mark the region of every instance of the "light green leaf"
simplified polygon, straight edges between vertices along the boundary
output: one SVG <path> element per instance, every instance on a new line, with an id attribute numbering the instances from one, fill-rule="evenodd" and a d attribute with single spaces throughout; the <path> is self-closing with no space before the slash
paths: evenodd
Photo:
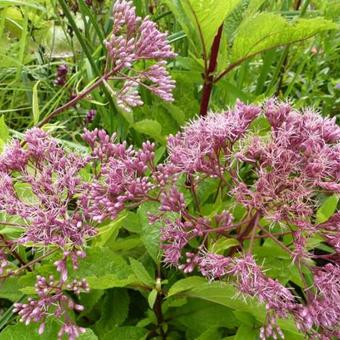
<path id="1" fill-rule="evenodd" d="M 240 0 L 227 0 L 229 1 L 221 0 L 184 0 L 190 3 L 190 9 L 194 12 L 198 22 L 196 25 L 199 26 L 202 32 L 206 47 L 208 52 L 210 49 L 214 38 L 217 33 L 218 29 L 224 21 L 226 17 L 228 17 L 240 2 Z"/>
<path id="2" fill-rule="evenodd" d="M 32 1 L 26 1 L 28 0 L 23 1 L 15 0 L 0 0 L 0 9 L 6 7 L 21 6 L 25 6 L 33 8 L 41 11 L 46 12 L 46 8 L 40 4 Z"/>
<path id="3" fill-rule="evenodd" d="M 198 41 L 203 40 L 208 54 L 215 36 L 219 28 L 224 21 L 232 12 L 240 2 L 240 0 L 185 0 L 181 1 L 177 0 L 167 0 L 166 3 L 174 14 L 176 18 L 181 24 L 183 29 L 194 45 Z"/>
<path id="4" fill-rule="evenodd" d="M 212 327 L 210 328 L 209 328 L 200 335 L 197 339 L 198 340 L 209 340 L 214 339 L 214 340 L 222 338 L 221 337 L 218 327 Z"/>
<path id="5" fill-rule="evenodd" d="M 139 132 L 147 135 L 151 137 L 156 139 L 160 139 L 161 137 L 162 125 L 161 127 L 160 123 L 155 120 L 148 119 L 144 119 L 135 123 L 133 126 L 134 129 Z"/>
<path id="6" fill-rule="evenodd" d="M 317 211 L 316 216 L 316 221 L 317 223 L 321 223 L 325 222 L 335 213 L 339 199 L 339 195 L 332 195 L 325 200 Z"/>
<path id="7" fill-rule="evenodd" d="M 254 340 L 258 339 L 259 330 L 257 330 L 251 327 L 245 325 L 241 325 L 238 329 L 234 339 L 237 340 Z"/>
<path id="8" fill-rule="evenodd" d="M 156 301 L 157 295 L 158 293 L 156 289 L 151 289 L 153 290 L 149 293 L 148 298 L 148 303 L 150 308 L 153 309 L 154 305 Z"/>
<path id="9" fill-rule="evenodd" d="M 300 19 L 292 23 L 289 22 L 281 16 L 273 13 L 266 13 L 264 12 L 254 16 L 246 18 L 239 27 L 233 44 L 231 61 L 234 63 L 241 61 L 264 51 L 277 47 L 286 45 L 307 39 L 320 32 L 337 28 L 336 24 L 322 18 Z"/>
<path id="10" fill-rule="evenodd" d="M 147 286 L 153 286 L 153 285 L 155 281 L 150 275 L 147 271 L 142 263 L 132 258 L 130 258 L 130 263 L 132 270 L 134 273 L 137 279 L 142 283 Z"/>
<path id="11" fill-rule="evenodd" d="M 22 288 L 19 283 L 17 278 L 13 277 L 10 277 L 5 280 L 1 280 L 0 283 L 0 298 L 10 299 L 8 300 L 14 301 L 18 300 L 23 294 L 21 293 L 20 288 Z"/>
<path id="12" fill-rule="evenodd" d="M 9 138 L 9 130 L 5 122 L 4 116 L 3 114 L 0 118 L 0 138 L 3 143 L 3 144 L 7 142 Z"/>
<path id="13" fill-rule="evenodd" d="M 220 238 L 212 245 L 211 252 L 219 254 L 223 254 L 225 250 L 226 250 L 234 246 L 235 246 L 239 245 L 239 241 L 237 239 L 233 238 L 228 238 L 222 237 L 224 238 Z"/>
<path id="14" fill-rule="evenodd" d="M 40 80 L 38 80 L 33 87 L 32 94 L 32 104 L 33 122 L 35 126 L 39 121 L 40 115 L 39 103 L 38 90 L 38 86 L 40 82 Z"/>
<path id="15" fill-rule="evenodd" d="M 132 233 L 140 233 L 141 229 L 141 226 L 139 216 L 134 212 L 129 211 L 127 212 L 126 213 L 126 217 L 124 220 L 122 224 L 122 227 Z"/>
<path id="16" fill-rule="evenodd" d="M 127 216 L 127 213 L 125 213 L 120 216 L 114 220 L 109 222 L 108 224 L 103 227 L 101 227 L 94 241 L 94 246 L 99 247 L 105 246 L 110 241 L 114 241 L 115 237 L 116 238 L 120 228 L 122 227 L 122 224 Z"/>
<path id="17" fill-rule="evenodd" d="M 247 312 L 241 311 L 235 310 L 237 311 L 233 311 L 233 313 L 238 320 L 243 324 L 250 327 L 253 327 L 256 322 L 256 320 L 253 315 Z"/>
<path id="18" fill-rule="evenodd" d="M 187 303 L 180 308 L 174 310 L 171 314 L 178 325 L 180 324 L 187 330 L 186 335 L 186 339 L 197 339 L 204 332 L 208 329 L 222 327 L 230 328 L 231 329 L 237 327 L 238 323 L 232 312 L 232 310 L 222 305 L 200 299 L 189 298 Z M 221 339 L 219 336 L 211 338 L 214 339 Z"/>

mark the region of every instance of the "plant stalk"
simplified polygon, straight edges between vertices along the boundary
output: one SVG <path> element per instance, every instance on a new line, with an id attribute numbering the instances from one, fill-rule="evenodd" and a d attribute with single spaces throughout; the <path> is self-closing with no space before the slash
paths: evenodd
<path id="1" fill-rule="evenodd" d="M 200 116 L 206 116 L 208 111 L 209 103 L 212 90 L 214 81 L 214 77 L 213 73 L 215 72 L 217 65 L 217 61 L 220 44 L 223 28 L 223 23 L 219 28 L 212 45 L 208 69 L 205 72 L 204 76 L 204 80 L 202 94 L 200 106 Z"/>

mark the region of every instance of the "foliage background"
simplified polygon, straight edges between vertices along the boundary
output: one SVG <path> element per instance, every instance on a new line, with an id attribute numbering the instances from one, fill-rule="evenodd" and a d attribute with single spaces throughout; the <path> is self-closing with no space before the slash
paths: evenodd
<path id="1" fill-rule="evenodd" d="M 90 329 L 80 339 L 120 339 L 161 338 L 164 331 L 172 339 L 255 339 L 266 314 L 262 305 L 234 298 L 237 294 L 230 285 L 218 282 L 210 283 L 199 277 L 187 277 L 171 269 L 162 268 L 158 254 L 159 236 L 157 227 L 151 230 L 145 215 L 157 207 L 149 204 L 121 215 L 116 221 L 102 225 L 99 237 L 95 239 L 77 274 L 88 279 L 92 289 L 90 293 L 81 295 L 80 302 L 86 307 L 84 312 L 76 316 L 78 323 Z M 0 138 L 2 146 L 12 135 L 20 138 L 22 132 L 36 123 L 97 77 L 104 64 L 105 51 L 102 42 L 110 31 L 110 12 L 112 1 L 93 0 L 93 7 L 87 6 L 84 0 L 33 0 L 0 0 Z M 224 22 L 217 69 L 218 73 L 242 56 L 242 47 L 252 44 L 241 40 L 242 27 L 259 11 L 264 16 L 252 25 L 252 32 L 246 27 L 245 36 L 270 32 L 278 28 L 277 16 L 289 21 L 299 17 L 315 20 L 313 37 L 304 40 L 305 28 L 299 31 L 302 41 L 292 44 L 277 44 L 268 38 L 266 47 L 233 69 L 214 86 L 210 103 L 210 110 L 220 111 L 234 104 L 238 98 L 246 102 L 258 103 L 271 96 L 293 101 L 296 107 L 312 106 L 324 114 L 340 119 L 340 35 L 336 25 L 340 16 L 340 3 L 335 0 L 303 1 L 277 0 L 230 1 L 229 13 L 220 19 Z M 194 23 L 183 7 L 186 2 L 171 0 L 134 0 L 138 15 L 149 15 L 168 35 L 179 57 L 170 64 L 171 74 L 177 82 L 174 104 L 166 104 L 145 91 L 141 93 L 145 105 L 131 112 L 122 112 L 104 87 L 96 90 L 91 98 L 87 98 L 49 124 L 46 129 L 58 132 L 58 136 L 65 145 L 82 151 L 84 147 L 79 142 L 79 136 L 85 124 L 84 119 L 90 108 L 98 111 L 91 128 L 101 126 L 110 132 L 117 131 L 120 138 L 139 146 L 146 137 L 157 141 L 159 158 L 164 158 L 164 146 L 167 135 L 176 133 L 184 123 L 194 117 L 199 111 L 203 83 L 204 63 L 201 46 Z M 1 283 L 1 339 L 55 339 L 57 320 L 52 320 L 42 338 L 38 336 L 34 325 L 15 324 L 11 304 L 32 292 L 36 275 L 28 273 L 18 279 L 14 278 Z M 290 265 L 290 258 L 271 241 L 258 248 L 258 255 L 266 256 L 272 269 L 271 275 L 283 281 L 291 280 L 299 284 L 295 266 Z M 211 44 L 215 33 L 211 19 L 221 10 L 216 4 L 224 1 L 204 1 L 206 13 L 201 13 L 207 45 Z M 57 87 L 54 83 L 57 66 L 66 63 L 70 71 L 66 87 Z M 303 339 L 291 321 L 281 321 L 287 339 Z M 155 308 L 157 292 L 161 289 L 166 296 L 161 307 L 163 320 Z M 53 270 L 52 259 L 37 268 L 38 274 L 50 274 Z M 336 208 L 337 201 L 323 206 L 324 218 L 331 215 Z M 323 29 L 323 23 L 316 24 L 319 17 L 327 18 L 331 29 Z M 281 40 L 288 39 L 285 24 L 278 32 Z M 201 1 L 195 1 L 199 12 Z M 2 230 L 3 235 L 14 231 Z M 79 6 L 75 14 L 73 6 Z M 24 257 L 25 249 L 19 249 Z M 162 282 L 157 281 L 157 277 L 162 277 Z"/>

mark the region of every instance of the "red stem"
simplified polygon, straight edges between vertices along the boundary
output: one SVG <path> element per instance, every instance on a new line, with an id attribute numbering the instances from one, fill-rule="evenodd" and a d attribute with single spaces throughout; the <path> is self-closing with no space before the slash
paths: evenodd
<path id="1" fill-rule="evenodd" d="M 217 64 L 217 60 L 220 44 L 223 28 L 223 23 L 219 28 L 212 45 L 209 63 L 209 66 L 207 70 L 204 75 L 204 81 L 201 100 L 200 111 L 200 116 L 205 116 L 207 115 L 209 103 L 213 85 L 214 79 L 213 73 L 215 72 Z"/>

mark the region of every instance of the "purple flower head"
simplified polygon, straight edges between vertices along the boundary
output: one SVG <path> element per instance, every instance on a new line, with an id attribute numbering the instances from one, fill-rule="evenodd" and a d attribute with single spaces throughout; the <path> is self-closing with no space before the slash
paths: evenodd
<path id="1" fill-rule="evenodd" d="M 105 43 L 112 66 L 113 73 L 118 73 L 122 79 L 123 83 L 119 91 L 114 91 L 117 100 L 117 104 L 126 110 L 143 104 L 140 96 L 138 92 L 138 86 L 143 86 L 162 99 L 166 101 L 173 101 L 172 91 L 175 86 L 175 82 L 171 78 L 165 67 L 166 63 L 166 59 L 174 58 L 176 55 L 172 50 L 167 40 L 167 34 L 158 31 L 156 24 L 147 18 L 143 19 L 137 16 L 132 1 L 117 0 L 113 8 L 113 29 L 110 36 Z M 142 61 L 146 62 L 146 69 L 142 70 L 138 65 Z M 125 74 L 128 70 L 129 75 Z"/>
<path id="2" fill-rule="evenodd" d="M 210 280 L 218 279 L 222 278 L 226 276 L 228 272 L 228 269 L 231 263 L 231 258 L 230 258 L 220 255 L 212 253 L 203 253 L 203 254 L 199 262 L 199 267 L 201 272 L 203 276 L 207 277 Z"/>
<path id="3" fill-rule="evenodd" d="M 64 86 L 66 82 L 67 78 L 68 70 L 68 68 L 66 64 L 62 64 L 58 66 L 56 76 L 55 82 L 54 80 L 55 85 L 60 86 Z"/>
<path id="4" fill-rule="evenodd" d="M 119 212 L 125 208 L 128 203 L 135 204 L 143 200 L 152 188 L 152 184 L 146 174 L 147 170 L 153 166 L 154 150 L 154 144 L 148 142 L 143 144 L 141 150 L 135 150 L 131 147 L 127 147 L 126 143 L 120 144 L 114 142 L 115 136 L 108 136 L 105 131 L 97 129 L 91 132 L 86 130 L 82 138 L 91 145 L 94 161 L 101 160 L 101 168 L 95 179 L 89 183 L 84 184 L 86 189 L 81 197 L 81 203 L 86 215 L 95 221 L 101 221 L 107 218 L 115 218 Z"/>
<path id="5" fill-rule="evenodd" d="M 73 212 L 68 208 L 75 196 L 83 190 L 80 184 L 79 172 L 87 163 L 86 159 L 76 154 L 68 153 L 54 140 L 41 130 L 35 128 L 28 131 L 25 135 L 26 146 L 21 146 L 15 142 L 14 147 L 3 155 L 0 161 L 0 167 L 5 171 L 0 180 L 1 191 L 0 196 L 0 209 L 8 214 L 24 219 L 24 232 L 18 241 L 22 243 L 32 242 L 44 245 L 54 244 L 64 248 L 69 244 L 81 246 L 86 238 L 95 234 L 94 230 L 84 218 L 80 212 Z M 30 200 L 20 194 L 20 187 L 29 192 Z M 13 170 L 19 171 L 20 177 L 16 174 L 11 176 Z M 12 158 L 13 152 L 18 156 L 15 162 Z"/>
<path id="6" fill-rule="evenodd" d="M 203 172 L 213 176 L 219 176 L 222 170 L 221 165 L 222 160 L 230 157 L 231 145 L 244 135 L 250 123 L 257 117 L 260 112 L 259 107 L 238 103 L 235 108 L 224 113 L 218 114 L 211 113 L 206 117 L 202 117 L 188 124 L 183 130 L 175 136 L 170 136 L 168 139 L 169 163 L 176 166 L 179 172 L 183 171 L 188 173 Z"/>
<path id="7" fill-rule="evenodd" d="M 96 115 L 96 113 L 97 113 L 95 109 L 92 109 L 88 111 L 85 118 L 85 122 L 86 124 L 90 124 L 94 119 Z"/>
<path id="8" fill-rule="evenodd" d="M 69 336 L 69 339 L 76 339 L 80 334 L 85 332 L 84 328 L 78 326 L 70 320 L 69 314 L 71 311 L 80 312 L 84 310 L 83 306 L 75 302 L 69 295 L 64 293 L 64 290 L 67 290 L 78 296 L 82 292 L 89 292 L 89 285 L 85 279 L 79 280 L 74 280 L 67 284 L 66 283 L 68 276 L 66 265 L 67 258 L 71 257 L 74 263 L 76 257 L 82 257 L 85 255 L 80 251 L 74 252 L 64 252 L 64 256 L 62 260 L 55 262 L 55 266 L 60 274 L 59 280 L 52 276 L 47 277 L 37 276 L 35 287 L 36 293 L 39 297 L 35 300 L 29 297 L 27 303 L 14 303 L 14 310 L 20 317 L 20 321 L 27 325 L 32 322 L 41 323 L 38 332 L 40 336 L 44 332 L 46 319 L 52 315 L 61 320 L 63 323 L 58 334 L 58 338 L 62 339 L 64 334 Z"/>
<path id="9" fill-rule="evenodd" d="M 164 193 L 161 194 L 161 206 L 160 210 L 163 211 L 171 211 L 178 212 L 184 209 L 185 209 L 185 203 L 183 194 L 177 191 L 177 190 L 174 186 L 169 192 L 168 194 Z"/>
<path id="10" fill-rule="evenodd" d="M 314 276 L 314 282 L 317 289 L 317 295 L 310 295 L 309 300 L 306 306 L 298 306 L 293 312 L 299 329 L 307 333 L 312 331 L 312 327 L 316 327 L 319 328 L 321 334 L 328 335 L 332 335 L 330 338 L 336 334 L 339 334 L 340 312 L 340 267 L 336 265 L 328 264 L 326 266 L 316 269 Z"/>

